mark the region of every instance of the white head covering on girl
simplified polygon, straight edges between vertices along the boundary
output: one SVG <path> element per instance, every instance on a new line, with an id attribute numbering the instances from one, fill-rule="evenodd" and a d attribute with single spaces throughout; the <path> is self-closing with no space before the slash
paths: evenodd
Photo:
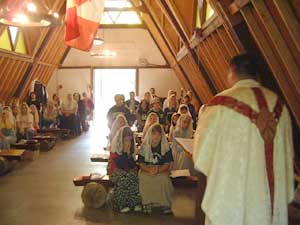
<path id="1" fill-rule="evenodd" d="M 143 138 L 145 137 L 148 130 L 151 125 L 152 125 L 150 119 L 151 121 L 151 117 L 153 116 L 156 118 L 156 122 L 154 123 L 159 123 L 159 119 L 158 115 L 154 112 L 151 112 L 147 117 L 143 131 Z"/>
<path id="2" fill-rule="evenodd" d="M 188 114 L 182 114 L 179 118 L 177 122 L 176 127 L 174 133 L 174 134 L 176 137 L 187 138 L 192 138 L 193 136 L 193 128 L 192 117 Z M 182 128 L 184 120 L 185 122 L 186 120 L 190 120 L 188 128 L 184 129 Z"/>
<path id="3" fill-rule="evenodd" d="M 137 151 L 134 137 L 133 133 L 128 125 L 121 127 L 116 133 L 112 141 L 111 148 L 111 152 L 113 153 L 117 153 L 118 155 L 122 155 L 124 147 L 123 145 L 123 141 L 124 137 L 123 136 L 125 127 L 126 128 L 127 128 L 131 131 L 132 135 L 131 151 L 133 156 L 137 153 Z"/>
<path id="4" fill-rule="evenodd" d="M 145 160 L 145 162 L 153 163 L 154 164 L 158 162 L 158 158 L 154 158 L 154 154 L 152 152 L 152 146 L 151 148 L 152 140 L 152 132 L 153 128 L 158 126 L 160 127 L 162 132 L 161 137 L 161 141 L 160 145 L 161 156 L 165 155 L 170 149 L 170 147 L 166 138 L 166 136 L 164 130 L 159 123 L 156 123 L 151 126 L 150 126 L 139 151 L 139 155 L 143 156 Z"/>
<path id="5" fill-rule="evenodd" d="M 109 136 L 110 141 L 112 141 L 118 130 L 123 126 L 128 126 L 128 123 L 126 117 L 125 118 L 124 114 L 121 113 L 117 115 L 116 118 L 113 123 L 111 129 Z M 124 122 L 124 124 L 120 126 L 120 120 L 123 120 Z"/>
<path id="6" fill-rule="evenodd" d="M 183 114 L 181 112 L 182 108 L 186 107 L 184 108 L 187 108 L 187 114 L 191 116 L 192 117 L 190 112 L 189 109 L 188 105 L 184 104 L 180 104 L 179 109 L 178 107 L 178 112 L 177 113 L 181 115 Z"/>

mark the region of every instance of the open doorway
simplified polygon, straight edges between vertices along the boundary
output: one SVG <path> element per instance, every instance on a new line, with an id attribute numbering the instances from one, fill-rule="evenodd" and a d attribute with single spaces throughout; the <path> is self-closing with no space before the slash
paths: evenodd
<path id="1" fill-rule="evenodd" d="M 107 120 L 106 115 L 110 107 L 111 107 L 115 104 L 114 99 L 115 94 L 124 94 L 126 100 L 129 98 L 129 91 L 136 91 L 136 69 L 94 69 L 94 98 L 95 102 L 94 121 L 94 130 L 91 134 L 96 137 L 91 139 L 95 142 L 96 148 L 94 151 L 98 151 L 104 149 L 102 148 L 106 146 L 107 142 L 106 136 L 109 134 L 109 129 L 107 125 Z"/>

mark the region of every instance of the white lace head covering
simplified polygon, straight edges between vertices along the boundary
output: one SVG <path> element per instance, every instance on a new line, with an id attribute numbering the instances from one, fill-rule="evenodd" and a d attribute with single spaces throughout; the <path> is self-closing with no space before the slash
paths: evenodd
<path id="1" fill-rule="evenodd" d="M 193 124 L 192 117 L 188 114 L 182 114 L 179 118 L 176 125 L 175 132 L 176 136 L 183 138 L 192 138 L 193 136 Z M 189 120 L 189 126 L 185 129 L 181 126 L 183 126 L 183 122 L 187 120 Z"/>
<path id="2" fill-rule="evenodd" d="M 155 159 L 153 154 L 151 145 L 152 143 L 152 133 L 153 129 L 159 129 L 160 127 L 161 133 L 161 144 L 160 142 L 161 148 L 161 154 L 162 156 L 166 154 L 170 149 L 164 130 L 159 123 L 156 123 L 150 126 L 139 151 L 139 155 L 143 156 L 145 160 L 145 162 L 154 163 L 154 164 L 157 163 L 157 159 Z"/>
<path id="3" fill-rule="evenodd" d="M 25 102 L 21 104 L 20 110 L 20 114 L 23 116 L 27 115 L 28 117 L 30 114 L 30 109 L 28 105 L 27 106 L 27 102 L 26 104 Z M 26 107 L 27 111 L 26 114 L 23 114 L 22 109 L 24 107 Z"/>
<path id="4" fill-rule="evenodd" d="M 34 122 L 39 123 L 39 114 L 37 109 L 35 105 L 33 104 L 29 106 L 30 108 L 30 110 L 34 118 Z"/>
<path id="5" fill-rule="evenodd" d="M 111 142 L 114 137 L 117 131 L 123 126 L 128 126 L 128 123 L 126 117 L 125 118 L 124 114 L 121 113 L 117 115 L 115 120 L 114 121 L 112 125 L 111 130 L 109 136 Z M 124 124 L 122 125 L 120 125 L 120 120 L 123 120 Z"/>
<path id="6" fill-rule="evenodd" d="M 134 136 L 129 126 L 123 126 L 117 131 L 112 141 L 111 148 L 111 152 L 113 153 L 117 153 L 118 155 L 122 155 L 124 147 L 123 144 L 124 137 L 132 136 L 131 150 L 131 154 L 134 156 L 136 153 L 136 146 Z"/>
<path id="7" fill-rule="evenodd" d="M 5 119 L 4 117 L 3 119 L 1 114 L 1 120 L 0 124 L 2 128 L 7 128 L 15 130 L 16 129 L 16 125 L 14 116 L 13 116 L 11 108 L 8 106 L 4 106 L 2 112 L 2 113 L 6 113 Z"/>
<path id="8" fill-rule="evenodd" d="M 179 107 L 178 106 L 176 96 L 175 94 L 171 94 L 168 99 L 168 106 L 167 104 L 168 108 L 171 108 L 171 99 L 174 98 L 175 98 L 175 108 Z"/>
<path id="9" fill-rule="evenodd" d="M 143 131 L 143 137 L 145 136 L 149 128 L 152 124 L 157 123 L 159 122 L 159 118 L 157 114 L 155 112 L 151 112 L 147 117 Z M 155 119 L 156 119 L 154 123 L 151 121 L 151 117 L 155 117 Z"/>
<path id="10" fill-rule="evenodd" d="M 191 117 L 191 113 L 190 113 L 188 105 L 184 104 L 180 104 L 179 109 L 178 107 L 178 112 L 176 113 L 180 113 L 178 114 L 182 115 L 181 110 L 184 106 L 185 107 L 187 108 L 187 115 L 188 113 Z"/>

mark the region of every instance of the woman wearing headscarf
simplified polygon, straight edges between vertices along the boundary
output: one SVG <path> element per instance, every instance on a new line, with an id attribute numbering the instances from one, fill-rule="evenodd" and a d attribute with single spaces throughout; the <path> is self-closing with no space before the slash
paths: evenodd
<path id="1" fill-rule="evenodd" d="M 168 131 L 171 124 L 171 118 L 173 114 L 177 112 L 178 108 L 177 102 L 176 95 L 172 94 L 169 98 L 168 104 L 164 111 L 164 112 L 166 116 L 166 121 L 167 129 Z"/>
<path id="2" fill-rule="evenodd" d="M 36 107 L 33 103 L 31 106 L 30 104 L 30 111 L 33 116 L 33 126 L 36 131 L 39 129 L 39 121 L 40 123 L 39 116 L 39 112 L 38 112 Z"/>
<path id="3" fill-rule="evenodd" d="M 186 114 L 188 114 L 192 117 L 189 110 L 188 106 L 185 104 L 180 104 L 179 108 L 178 109 L 177 113 L 181 115 Z"/>
<path id="4" fill-rule="evenodd" d="M 110 158 L 112 162 L 111 165 L 111 170 L 110 179 L 114 184 L 113 195 L 112 199 L 114 209 L 123 213 L 129 212 L 131 210 L 137 211 L 141 211 L 141 197 L 139 191 L 139 184 L 138 179 L 137 166 L 135 160 L 136 151 L 136 147 L 134 139 L 134 135 L 129 126 L 122 126 L 118 131 L 113 139 L 111 147 L 111 154 Z"/>
<path id="5" fill-rule="evenodd" d="M 0 121 L 0 149 L 9 149 L 11 144 L 15 144 L 17 140 L 16 135 L 16 127 L 15 120 L 9 107 L 3 107 L 2 113 Z"/>
<path id="6" fill-rule="evenodd" d="M 126 118 L 123 114 L 118 114 L 116 117 L 116 118 L 113 123 L 110 131 L 109 138 L 110 143 L 112 143 L 112 141 L 114 137 L 120 128 L 124 126 L 129 126 Z"/>
<path id="7" fill-rule="evenodd" d="M 17 120 L 16 118 L 17 124 L 17 133 L 18 139 L 20 139 L 24 138 L 28 140 L 32 139 L 35 133 L 33 125 L 34 123 L 34 119 L 27 104 L 26 103 L 22 103 L 20 112 L 17 116 Z"/>
<path id="8" fill-rule="evenodd" d="M 159 123 L 159 119 L 156 113 L 152 112 L 153 113 L 148 114 L 145 124 L 143 131 L 143 139 L 146 136 L 147 132 L 150 127 L 151 126 L 156 123 Z"/>
<path id="9" fill-rule="evenodd" d="M 190 158 L 188 158 L 180 145 L 178 145 L 176 140 L 175 139 L 176 137 L 181 138 L 192 138 L 193 136 L 192 117 L 188 114 L 182 114 L 179 118 L 177 122 L 173 137 L 174 137 L 172 141 L 172 150 L 174 161 L 173 168 L 171 169 L 175 170 L 190 169 L 192 173 L 193 169 L 192 168 L 193 164 Z"/>
<path id="10" fill-rule="evenodd" d="M 170 98 L 172 95 L 175 95 L 176 98 L 176 92 L 173 90 L 169 90 L 168 93 L 167 98 L 164 100 L 163 105 L 163 110 L 164 110 L 168 107 Z"/>
<path id="11" fill-rule="evenodd" d="M 173 191 L 173 187 L 169 176 L 169 172 L 171 165 L 173 161 L 172 153 L 170 149 L 163 129 L 160 124 L 157 123 L 152 125 L 149 129 L 138 154 L 138 162 L 140 167 L 139 178 L 139 185 L 142 198 L 143 209 L 145 213 L 151 214 L 152 208 L 157 206 L 161 207 L 163 213 L 166 214 L 172 213 L 171 208 L 171 196 Z"/>
<path id="12" fill-rule="evenodd" d="M 171 118 L 171 125 L 169 130 L 168 139 L 169 137 L 169 142 L 172 142 L 174 137 L 174 133 L 176 126 L 178 120 L 180 116 L 180 114 L 176 113 L 174 113 Z"/>
<path id="13" fill-rule="evenodd" d="M 58 113 L 57 109 L 52 101 L 48 101 L 48 102 L 45 109 L 43 113 L 42 126 L 46 128 L 53 127 L 57 122 Z"/>

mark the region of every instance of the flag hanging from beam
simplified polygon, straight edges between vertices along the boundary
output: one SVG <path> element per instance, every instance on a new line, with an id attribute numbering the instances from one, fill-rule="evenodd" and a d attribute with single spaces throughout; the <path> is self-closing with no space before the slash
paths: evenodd
<path id="1" fill-rule="evenodd" d="M 65 44 L 71 47 L 79 49 L 85 51 L 89 51 L 93 45 L 93 41 L 95 37 L 100 24 L 101 19 L 104 11 L 104 0 L 67 0 L 66 16 L 65 29 Z"/>

